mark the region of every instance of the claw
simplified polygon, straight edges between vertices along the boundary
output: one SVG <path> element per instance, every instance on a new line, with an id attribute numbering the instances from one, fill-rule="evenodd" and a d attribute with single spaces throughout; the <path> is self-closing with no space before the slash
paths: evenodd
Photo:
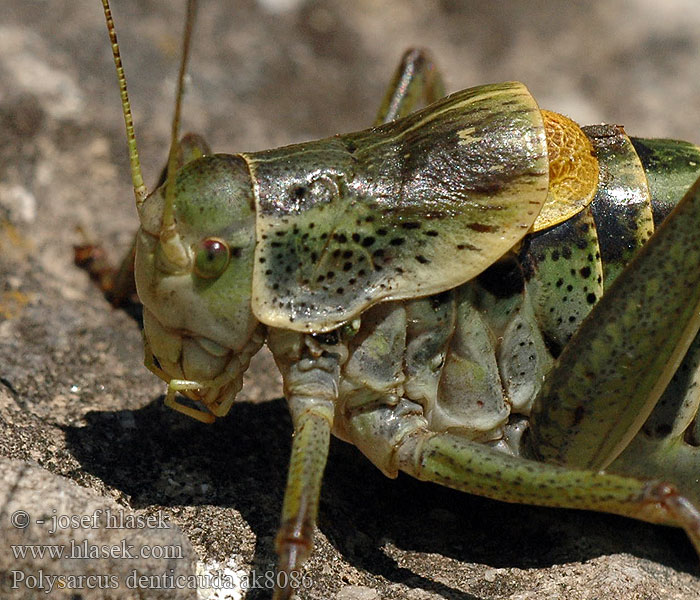
<path id="1" fill-rule="evenodd" d="M 676 487 L 665 482 L 660 482 L 649 486 L 645 492 L 645 500 L 658 506 L 666 510 L 677 526 L 682 527 L 686 532 L 699 555 L 700 555 L 700 511 L 685 497 L 680 493 Z"/>

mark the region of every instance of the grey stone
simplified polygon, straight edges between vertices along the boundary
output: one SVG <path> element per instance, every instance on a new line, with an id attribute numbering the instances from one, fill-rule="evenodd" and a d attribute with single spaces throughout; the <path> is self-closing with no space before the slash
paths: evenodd
<path id="1" fill-rule="evenodd" d="M 196 557 L 187 538 L 164 511 L 135 511 L 61 476 L 57 476 L 28 461 L 0 458 L 0 486 L 2 490 L 2 518 L 0 529 L 3 545 L 0 551 L 0 589 L 3 597 L 17 599 L 44 597 L 61 598 L 133 598 L 143 589 L 151 599 L 175 599 L 192 597 L 192 589 L 196 589 Z"/>

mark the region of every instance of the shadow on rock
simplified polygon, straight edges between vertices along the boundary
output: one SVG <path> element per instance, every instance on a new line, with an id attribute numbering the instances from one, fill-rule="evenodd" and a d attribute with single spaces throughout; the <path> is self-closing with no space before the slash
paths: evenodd
<path id="1" fill-rule="evenodd" d="M 695 555 L 683 532 L 610 515 L 513 505 L 472 496 L 402 476 L 395 480 L 387 479 L 353 447 L 334 439 L 324 480 L 319 517 L 320 529 L 351 564 L 394 582 L 422 588 L 450 598 L 468 600 L 474 597 L 459 591 L 399 565 L 395 557 L 403 552 L 438 554 L 448 558 L 495 567 L 538 568 L 626 552 L 691 573 L 696 573 Z M 283 401 L 235 404 L 228 417 L 208 426 L 163 408 L 162 398 L 137 411 L 93 412 L 87 415 L 88 426 L 65 428 L 69 447 L 86 471 L 128 496 L 133 508 L 199 506 L 237 509 L 256 536 L 253 568 L 268 569 L 275 563 L 274 538 L 279 521 L 291 440 L 291 423 Z M 212 518 L 204 513 L 201 527 L 206 529 Z M 225 544 L 219 545 L 219 552 L 226 552 Z M 235 540 L 227 542 L 235 549 Z"/>
<path id="2" fill-rule="evenodd" d="M 332 494 L 333 506 L 321 506 L 320 526 L 348 558 L 387 577 L 395 565 L 381 548 L 386 541 L 403 551 L 435 553 L 461 561 L 486 565 L 497 568 L 540 568 L 577 561 L 584 561 L 610 554 L 628 553 L 692 574 L 697 574 L 697 558 L 683 530 L 654 525 L 609 514 L 509 504 L 455 491 L 438 485 L 419 481 L 402 474 L 395 480 L 388 479 L 375 469 L 349 445 L 338 443 L 332 447 L 325 479 L 326 498 Z M 342 523 L 351 523 L 359 530 L 356 536 Z M 357 547 L 347 540 L 355 540 Z"/>

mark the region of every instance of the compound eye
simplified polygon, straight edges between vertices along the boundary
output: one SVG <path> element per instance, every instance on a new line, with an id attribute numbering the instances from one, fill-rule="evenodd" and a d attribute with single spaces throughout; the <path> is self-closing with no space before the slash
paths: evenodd
<path id="1" fill-rule="evenodd" d="M 197 245 L 194 264 L 194 271 L 200 278 L 209 279 L 217 277 L 225 270 L 229 263 L 231 254 L 228 245 L 223 241 L 217 238 L 208 238 L 203 240 Z"/>

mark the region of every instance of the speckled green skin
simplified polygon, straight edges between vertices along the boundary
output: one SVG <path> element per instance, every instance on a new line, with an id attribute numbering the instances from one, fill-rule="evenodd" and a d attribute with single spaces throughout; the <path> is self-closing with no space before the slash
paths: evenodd
<path id="1" fill-rule="evenodd" d="M 539 455 L 562 464 L 598 469 L 606 467 L 627 445 L 646 419 L 673 375 L 697 331 L 700 312 L 700 246 L 697 235 L 700 200 L 695 197 L 698 187 L 694 185 L 685 200 L 667 221 L 616 278 L 596 307 L 565 347 L 555 369 L 548 375 L 542 392 L 536 402 L 532 417 L 533 439 Z M 687 483 L 697 498 L 698 492 L 694 476 L 688 472 Z M 689 437 L 684 442 L 698 443 Z"/>
<path id="2" fill-rule="evenodd" d="M 697 331 L 700 308 L 700 249 L 695 232 L 700 221 L 700 194 L 696 184 L 660 233 L 650 242 L 652 198 L 646 187 L 645 175 L 626 135 L 619 128 L 596 128 L 592 133 L 604 139 L 605 148 L 600 154 L 603 186 L 590 209 L 557 227 L 527 238 L 520 249 L 462 286 L 438 296 L 383 304 L 363 313 L 360 327 L 324 349 L 348 357 L 342 366 L 334 432 L 353 443 L 390 477 L 400 470 L 459 489 L 507 501 L 602 510 L 685 527 L 696 547 L 700 542 L 698 513 L 691 503 L 700 504 L 700 488 L 695 477 L 700 460 L 695 418 L 700 400 L 697 389 L 698 344 L 694 344 L 684 362 L 690 375 L 674 380 L 643 431 L 634 437 L 656 404 Z M 673 482 L 685 497 L 652 501 L 669 490 L 655 481 Z M 681 144 L 686 150 L 685 167 L 693 166 L 699 149 Z M 605 221 L 612 210 L 619 219 L 613 226 Z M 616 259 L 606 271 L 605 253 Z M 612 462 L 633 439 L 631 450 Z M 620 269 L 632 255 L 635 259 L 629 269 Z M 528 417 L 531 431 L 523 437 Z M 609 465 L 606 474 L 594 472 Z M 565 297 L 557 306 L 557 293 Z"/>
<path id="3" fill-rule="evenodd" d="M 144 305 L 146 339 L 169 387 L 169 404 L 178 389 L 206 405 L 210 417 L 226 414 L 250 357 L 265 339 L 281 370 L 295 431 L 277 549 L 281 571 L 293 572 L 310 553 L 330 432 L 354 444 L 389 477 L 402 470 L 417 477 L 505 501 L 600 510 L 683 527 L 700 553 L 700 494 L 696 473 L 700 462 L 696 387 L 700 342 L 694 343 L 684 363 L 689 375 L 678 376 L 658 402 L 697 331 L 700 312 L 700 191 L 696 183 L 681 202 L 683 183 L 700 174 L 698 148 L 683 143 L 630 140 L 619 127 L 587 128 L 601 163 L 601 184 L 592 206 L 551 230 L 525 236 L 546 196 L 547 158 L 539 109 L 521 84 L 504 84 L 459 92 L 424 110 L 366 131 L 262 153 L 203 156 L 184 165 L 176 175 L 175 217 L 186 260 L 184 266 L 169 264 L 158 239 L 164 199 L 159 191 L 142 206 L 136 261 L 137 286 Z M 431 101 L 440 86 L 427 84 L 432 63 L 419 53 L 422 77 L 402 83 L 409 68 L 404 63 L 380 111 L 379 124 L 409 112 L 420 91 Z M 213 237 L 229 245 L 232 258 L 218 277 L 201 279 L 191 265 L 200 242 Z M 647 240 L 669 206 L 679 205 L 657 234 Z M 276 590 L 277 598 L 290 597 L 290 589 Z"/>
<path id="4" fill-rule="evenodd" d="M 700 150 L 694 144 L 677 140 L 636 138 L 632 137 L 631 141 L 644 169 L 652 198 L 652 206 L 655 225 L 659 225 L 676 205 L 678 201 L 696 180 L 700 165 Z"/>

